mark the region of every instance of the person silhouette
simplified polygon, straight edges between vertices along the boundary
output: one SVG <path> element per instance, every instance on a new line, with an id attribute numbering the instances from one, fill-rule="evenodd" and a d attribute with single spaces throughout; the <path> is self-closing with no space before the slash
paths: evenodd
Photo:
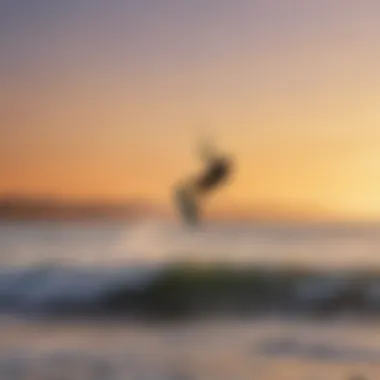
<path id="1" fill-rule="evenodd" d="M 232 162 L 230 158 L 212 148 L 210 144 L 205 144 L 201 146 L 200 154 L 202 159 L 205 163 L 205 167 L 204 171 L 194 178 L 190 178 L 175 188 L 175 195 L 176 203 L 183 221 L 189 225 L 195 225 L 199 223 L 200 204 L 204 196 L 210 193 L 217 188 L 228 179 L 232 170 Z"/>

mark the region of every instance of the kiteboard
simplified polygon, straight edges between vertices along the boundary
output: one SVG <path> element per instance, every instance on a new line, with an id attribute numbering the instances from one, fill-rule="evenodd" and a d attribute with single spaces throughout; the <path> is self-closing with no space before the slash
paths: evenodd
<path id="1" fill-rule="evenodd" d="M 185 186 L 179 186 L 175 191 L 174 198 L 175 196 L 175 204 L 183 222 L 187 225 L 194 226 L 198 224 L 199 220 L 199 208 L 197 202 L 196 196 L 192 192 L 190 188 Z"/>

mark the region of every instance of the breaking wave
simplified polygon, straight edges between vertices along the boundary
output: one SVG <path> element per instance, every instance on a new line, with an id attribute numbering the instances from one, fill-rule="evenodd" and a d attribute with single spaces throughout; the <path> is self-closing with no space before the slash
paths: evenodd
<path id="1" fill-rule="evenodd" d="M 271 313 L 296 314 L 311 316 L 329 316 L 344 313 L 355 315 L 374 315 L 380 312 L 380 274 L 361 271 L 332 272 L 303 269 L 250 266 L 250 267 L 211 264 L 207 265 L 181 264 L 169 266 L 132 266 L 121 268 L 80 268 L 56 266 L 38 266 L 31 268 L 3 268 L 0 272 L 0 310 L 4 312 L 63 316 L 86 315 L 90 317 L 95 315 L 114 316 L 120 315 L 142 318 L 187 318 L 217 315 L 253 316 Z"/>

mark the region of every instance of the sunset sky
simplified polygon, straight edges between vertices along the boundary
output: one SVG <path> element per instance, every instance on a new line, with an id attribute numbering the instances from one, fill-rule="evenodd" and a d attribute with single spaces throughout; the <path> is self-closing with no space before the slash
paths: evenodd
<path id="1" fill-rule="evenodd" d="M 0 0 L 0 195 L 55 196 L 72 199 L 101 199 L 118 200 L 149 199 L 162 204 L 168 204 L 172 184 L 188 174 L 197 172 L 201 168 L 195 148 L 203 136 L 211 136 L 222 149 L 233 154 L 236 160 L 234 180 L 213 199 L 215 205 L 231 204 L 247 210 L 262 205 L 282 205 L 286 208 L 326 210 L 326 214 L 340 215 L 347 218 L 380 218 L 380 1 L 360 0 L 81 0 Z"/>

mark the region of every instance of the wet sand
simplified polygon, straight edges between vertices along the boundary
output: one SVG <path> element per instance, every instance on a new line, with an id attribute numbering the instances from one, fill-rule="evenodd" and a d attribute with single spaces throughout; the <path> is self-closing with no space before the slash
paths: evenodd
<path id="1" fill-rule="evenodd" d="M 84 380 L 88 379 L 169 380 L 173 379 L 242 380 L 248 379 L 277 380 L 348 379 L 355 374 L 363 374 L 368 379 L 380 379 L 380 326 L 373 322 L 366 324 L 352 322 L 317 322 L 268 320 L 264 321 L 206 321 L 194 323 L 161 326 L 111 322 L 42 322 L 3 320 L 0 324 L 0 371 L 1 379 L 59 379 Z"/>

